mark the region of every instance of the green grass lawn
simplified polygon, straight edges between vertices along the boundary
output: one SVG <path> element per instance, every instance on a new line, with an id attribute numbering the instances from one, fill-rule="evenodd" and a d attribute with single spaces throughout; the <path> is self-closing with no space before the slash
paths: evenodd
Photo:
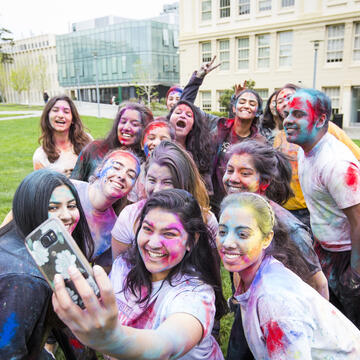
<path id="1" fill-rule="evenodd" d="M 13 114 L 5 113 L 1 113 L 1 110 L 0 112 L 0 118 L 15 117 L 19 117 L 27 115 L 25 114 L 17 114 L 19 113 Z"/>
<path id="2" fill-rule="evenodd" d="M 5 104 L 1 103 L 0 106 L 0 111 L 14 111 L 21 110 L 19 111 L 38 110 L 43 110 L 44 107 L 41 105 L 30 105 L 12 104 Z"/>

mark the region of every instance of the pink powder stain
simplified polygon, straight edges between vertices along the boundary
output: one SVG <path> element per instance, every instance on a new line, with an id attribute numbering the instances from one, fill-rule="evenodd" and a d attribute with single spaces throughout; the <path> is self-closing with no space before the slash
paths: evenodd
<path id="1" fill-rule="evenodd" d="M 359 170 L 356 164 L 352 163 L 350 163 L 345 176 L 345 181 L 348 186 L 354 191 L 356 191 L 358 187 L 359 182 L 359 178 L 358 176 Z"/>
<path id="2" fill-rule="evenodd" d="M 302 109 L 303 105 L 302 99 L 298 97 L 294 97 L 289 104 L 290 108 Z"/>
<path id="3" fill-rule="evenodd" d="M 270 356 L 274 353 L 278 351 L 280 349 L 284 347 L 283 341 L 284 335 L 283 331 L 281 329 L 276 321 L 271 321 L 267 324 L 267 328 L 268 334 L 266 340 L 266 344 L 268 352 Z"/>
<path id="4" fill-rule="evenodd" d="M 306 103 L 308 107 L 308 109 L 307 109 L 310 116 L 310 120 L 308 125 L 307 128 L 308 131 L 311 131 L 316 118 L 316 114 L 315 110 L 312 105 L 312 103 L 308 100 L 306 100 Z"/>

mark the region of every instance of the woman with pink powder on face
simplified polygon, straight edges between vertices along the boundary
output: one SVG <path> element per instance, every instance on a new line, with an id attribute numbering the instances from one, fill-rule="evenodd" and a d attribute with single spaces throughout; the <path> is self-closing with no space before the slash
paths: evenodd
<path id="1" fill-rule="evenodd" d="M 215 259 L 209 245 L 207 230 L 202 218 L 201 210 L 195 199 L 186 190 L 170 189 L 154 193 L 146 203 L 141 213 L 136 239 L 137 245 L 129 259 L 130 268 L 122 262 L 115 261 L 110 277 L 111 284 L 102 269 L 98 266 L 94 267 L 94 273 L 101 292 L 101 303 L 77 270 L 69 268 L 73 282 L 82 296 L 87 309 L 82 311 L 71 299 L 65 290 L 63 281 L 59 275 L 55 280 L 56 291 L 53 297 L 54 308 L 58 315 L 72 330 L 81 341 L 104 353 L 119 359 L 156 359 L 223 360 L 223 355 L 211 332 L 214 316 L 219 319 L 225 312 L 225 305 L 221 290 L 221 283 Z"/>
<path id="2" fill-rule="evenodd" d="M 222 201 L 217 242 L 219 253 L 225 268 L 229 271 L 238 273 L 241 279 L 236 289 L 234 297 L 240 305 L 243 326 L 248 344 L 255 359 L 261 360 L 300 359 L 319 360 L 328 359 L 339 360 L 360 359 L 360 332 L 342 313 L 296 275 L 303 273 L 294 252 L 291 255 L 291 248 L 286 246 L 275 251 L 272 245 L 273 229 L 276 222 L 272 207 L 262 196 L 252 193 L 231 194 Z M 282 262 L 275 260 L 276 256 L 282 258 Z"/>

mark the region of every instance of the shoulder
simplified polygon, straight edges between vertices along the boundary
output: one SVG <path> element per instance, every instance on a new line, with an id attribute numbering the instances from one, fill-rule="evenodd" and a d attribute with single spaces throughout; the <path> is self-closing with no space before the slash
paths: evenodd
<path id="1" fill-rule="evenodd" d="M 47 156 L 42 146 L 39 146 L 35 151 L 33 155 L 33 161 L 39 161 L 44 162 L 42 161 L 47 160 Z"/>

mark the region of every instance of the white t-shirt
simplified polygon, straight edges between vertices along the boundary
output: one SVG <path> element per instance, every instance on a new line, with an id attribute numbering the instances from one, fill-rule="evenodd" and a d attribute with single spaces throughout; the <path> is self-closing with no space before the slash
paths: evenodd
<path id="1" fill-rule="evenodd" d="M 172 285 L 165 281 L 152 282 L 153 288 L 150 303 L 146 306 L 137 304 L 136 299 L 131 293 L 122 291 L 124 288 L 124 282 L 129 271 L 127 264 L 118 257 L 113 264 L 112 270 L 109 276 L 114 290 L 119 311 L 119 319 L 122 324 L 130 327 L 144 329 L 156 329 L 171 315 L 177 313 L 186 313 L 195 317 L 202 324 L 203 330 L 203 340 L 180 359 L 187 360 L 222 360 L 223 356 L 218 344 L 211 334 L 215 313 L 215 295 L 212 287 L 203 283 L 198 279 L 187 276 L 179 276 L 172 281 Z"/>
<path id="2" fill-rule="evenodd" d="M 332 135 L 327 133 L 316 145 L 310 152 L 305 154 L 301 147 L 298 152 L 298 165 L 300 184 L 309 210 L 312 230 L 314 235 L 324 249 L 335 252 L 351 250 L 350 225 L 346 216 L 342 210 L 360 203 L 360 173 L 359 164 L 352 152 Z"/>
<path id="3" fill-rule="evenodd" d="M 118 241 L 129 245 L 133 244 L 135 239 L 136 227 L 136 223 L 144 206 L 146 202 L 146 199 L 137 202 L 129 205 L 124 208 L 119 215 L 114 227 L 111 233 L 114 238 Z M 208 216 L 207 222 L 207 226 L 210 234 L 210 244 L 212 248 L 216 248 L 216 237 L 218 229 L 218 223 L 216 217 L 211 211 Z"/>
<path id="4" fill-rule="evenodd" d="M 328 359 L 335 360 L 360 360 L 360 332 L 355 325 L 330 303 L 281 263 L 269 255 L 263 261 L 250 287 L 245 293 L 235 296 L 241 307 L 243 326 L 249 347 L 257 360 L 281 360 L 285 359 L 320 360 Z"/>
<path id="5" fill-rule="evenodd" d="M 89 199 L 88 191 L 90 184 L 86 182 L 71 179 L 78 193 L 82 207 L 84 211 L 91 233 L 92 237 L 94 241 L 94 253 L 93 257 L 94 259 L 108 250 L 111 246 L 111 231 L 116 221 L 117 217 L 112 207 L 102 212 L 94 208 Z"/>

